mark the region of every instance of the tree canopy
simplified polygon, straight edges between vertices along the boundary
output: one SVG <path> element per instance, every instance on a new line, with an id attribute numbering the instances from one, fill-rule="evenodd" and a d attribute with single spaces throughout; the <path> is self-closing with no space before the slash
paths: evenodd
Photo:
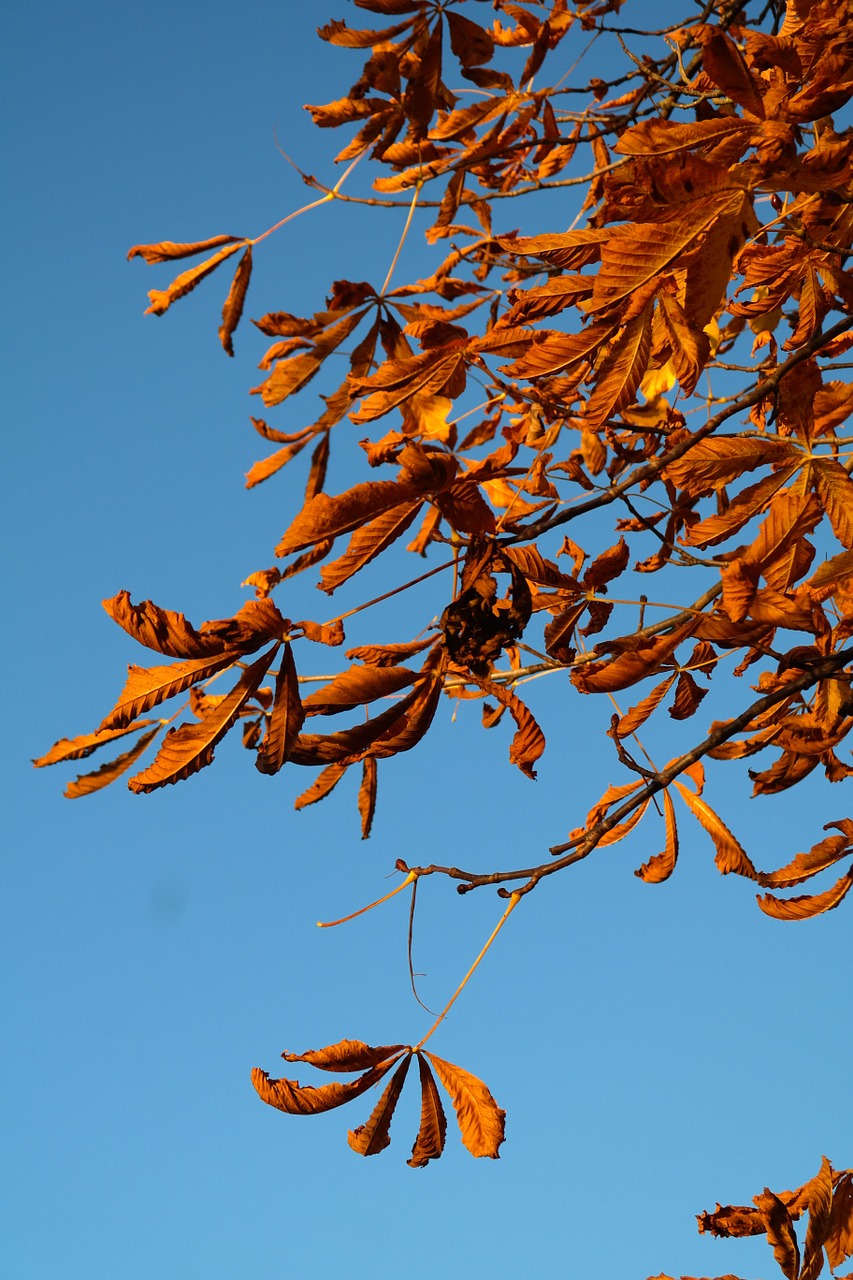
<path id="1" fill-rule="evenodd" d="M 750 881 L 760 910 L 781 923 L 803 921 L 839 907 L 853 883 L 853 825 L 834 789 L 853 775 L 848 742 L 853 722 L 853 437 L 845 433 L 853 402 L 846 355 L 853 346 L 853 140 L 842 119 L 853 92 L 853 12 L 848 0 L 706 0 L 659 30 L 644 29 L 642 3 L 551 0 L 354 0 L 379 30 L 330 21 L 318 35 L 349 54 L 340 98 L 307 108 L 318 129 L 343 131 L 334 187 L 299 169 L 311 199 L 262 234 L 136 244 L 128 253 L 163 272 L 147 310 L 160 317 L 214 273 L 230 276 L 217 337 L 229 357 L 268 238 L 296 216 L 333 201 L 365 208 L 385 238 L 389 209 L 406 218 L 382 280 L 320 278 L 313 315 L 271 311 L 252 322 L 271 343 L 260 363 L 258 435 L 273 448 L 249 468 L 246 485 L 280 484 L 299 494 L 267 568 L 246 566 L 248 597 L 227 618 L 201 622 L 124 590 L 103 603 L 110 617 L 155 659 L 131 667 L 117 701 L 93 731 L 56 743 L 37 766 L 82 760 L 103 747 L 107 762 L 69 783 L 65 795 L 82 798 L 125 776 L 138 795 L 186 780 L 213 763 L 216 746 L 233 729 L 265 776 L 299 765 L 314 769 L 296 807 L 321 802 L 351 769 L 359 776 L 356 836 L 369 837 L 381 786 L 393 787 L 393 757 L 418 748 L 446 700 L 476 703 L 485 731 L 510 724 L 509 763 L 532 781 L 544 751 L 561 752 L 578 723 L 609 740 L 617 782 L 600 780 L 566 838 L 507 862 L 475 849 L 451 864 L 395 865 L 415 919 L 419 881 L 445 877 L 462 895 L 494 887 L 506 902 L 493 933 L 443 1010 L 416 1046 L 347 1040 L 283 1058 L 356 1079 L 313 1086 L 254 1070 L 259 1097 L 286 1113 L 311 1114 L 350 1102 L 384 1079 L 384 1092 L 348 1142 L 364 1156 L 383 1150 L 412 1058 L 418 1058 L 422 1117 L 409 1164 L 419 1168 L 442 1155 L 447 1127 L 438 1084 L 450 1095 L 464 1144 L 474 1156 L 498 1157 L 505 1115 L 481 1079 L 423 1048 L 513 911 L 562 872 L 641 827 L 658 848 L 635 871 L 650 886 L 676 875 L 680 840 L 705 840 L 720 872 Z M 802 1187 L 700 1215 L 700 1229 L 722 1235 L 765 1234 L 788 1280 L 809 1280 L 853 1254 L 853 1174 L 824 1162 Z M 820 773 L 830 786 L 808 850 L 748 851 L 728 823 L 726 796 L 738 787 L 771 798 Z M 572 686 L 577 721 L 542 725 L 525 702 L 524 686 L 535 678 Z M 349 607 L 326 604 L 311 618 L 286 617 L 289 583 L 303 573 Z M 401 284 L 408 244 L 423 234 L 431 269 Z M 345 452 L 354 482 L 328 493 L 330 459 Z M 393 631 L 375 629 L 373 607 L 398 598 Z M 335 673 L 311 676 L 312 653 L 326 651 Z M 726 709 L 708 724 L 701 705 L 712 690 Z M 382 590 L 358 594 L 367 568 Z M 807 1213 L 802 1249 L 793 1222 Z"/>

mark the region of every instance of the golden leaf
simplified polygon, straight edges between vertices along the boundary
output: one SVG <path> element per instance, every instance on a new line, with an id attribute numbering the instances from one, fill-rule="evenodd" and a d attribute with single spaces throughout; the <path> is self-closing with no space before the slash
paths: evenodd
<path id="1" fill-rule="evenodd" d="M 823 1266 L 823 1248 L 829 1232 L 833 1193 L 832 1166 L 824 1155 L 818 1174 L 802 1187 L 801 1193 L 808 1206 L 809 1219 L 804 1245 L 802 1267 L 798 1280 L 817 1280 Z"/>
<path id="2" fill-rule="evenodd" d="M 331 715 L 387 697 L 410 685 L 419 678 L 419 674 L 403 666 L 383 667 L 364 665 L 352 665 L 349 669 L 337 675 L 328 683 L 304 699 L 303 705 L 307 715 Z"/>
<path id="3" fill-rule="evenodd" d="M 799 1246 L 788 1209 L 784 1202 L 766 1187 L 762 1194 L 753 1198 L 763 1220 L 769 1244 L 773 1249 L 776 1260 L 787 1280 L 798 1280 L 800 1256 Z"/>
<path id="4" fill-rule="evenodd" d="M 629 736 L 642 726 L 670 690 L 677 677 L 677 673 L 673 673 L 653 688 L 649 694 L 619 719 L 615 730 L 617 738 L 622 739 Z"/>
<path id="5" fill-rule="evenodd" d="M 343 776 L 349 766 L 336 763 L 332 763 L 325 767 L 318 776 L 314 783 L 295 800 L 294 808 L 298 810 L 318 802 L 326 797 L 334 788 Z"/>
<path id="6" fill-rule="evenodd" d="M 276 555 L 281 557 L 306 548 L 323 539 L 331 538 L 368 524 L 384 512 L 420 500 L 423 496 L 414 484 L 389 481 L 363 482 L 335 498 L 321 492 L 307 503 L 293 521 L 276 548 Z"/>
<path id="7" fill-rule="evenodd" d="M 329 595 L 361 569 L 392 545 L 412 524 L 423 504 L 423 500 L 419 497 L 416 501 L 397 504 L 353 531 L 349 544 L 343 555 L 325 565 L 321 572 L 321 587 Z"/>
<path id="8" fill-rule="evenodd" d="M 390 1080 L 366 1124 L 348 1132 L 348 1143 L 353 1150 L 364 1156 L 376 1154 L 390 1144 L 390 1124 L 412 1060 L 412 1054 L 407 1054 L 400 1063 Z"/>
<path id="9" fill-rule="evenodd" d="M 452 1100 L 464 1145 L 476 1157 L 499 1158 L 499 1147 L 504 1142 L 505 1112 L 499 1108 L 485 1084 L 475 1076 L 425 1050 L 424 1052 Z"/>

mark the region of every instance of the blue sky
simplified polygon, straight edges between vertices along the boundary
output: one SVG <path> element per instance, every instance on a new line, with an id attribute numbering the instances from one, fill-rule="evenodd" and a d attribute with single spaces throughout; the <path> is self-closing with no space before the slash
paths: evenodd
<path id="1" fill-rule="evenodd" d="M 265 565 L 300 501 L 283 476 L 247 493 L 242 474 L 266 449 L 247 422 L 259 403 L 246 395 L 267 342 L 243 323 L 229 362 L 215 340 L 225 280 L 209 281 L 161 320 L 143 316 L 147 291 L 169 277 L 125 256 L 136 242 L 259 232 L 306 200 L 305 188 L 277 150 L 276 140 L 306 169 L 331 180 L 338 136 L 316 133 L 300 104 L 339 97 L 356 74 L 353 60 L 316 40 L 313 26 L 332 17 L 364 18 L 341 0 L 328 7 L 219 3 L 71 6 L 50 1 L 5 12 L 6 300 L 2 313 L 5 396 L 6 826 L 0 967 L 7 1041 L 2 1061 L 4 1273 L 18 1280 L 228 1280 L 347 1270 L 354 1278 L 405 1267 L 406 1275 L 642 1277 L 660 1272 L 766 1274 L 772 1264 L 763 1241 L 719 1242 L 696 1235 L 694 1213 L 806 1180 L 826 1153 L 837 1167 L 853 1163 L 846 1068 L 852 1041 L 844 991 L 850 940 L 849 910 L 788 927 L 761 915 L 747 882 L 718 876 L 707 836 L 684 819 L 679 870 L 665 886 L 644 886 L 631 872 L 663 843 L 653 826 L 546 884 L 523 903 L 430 1047 L 484 1078 L 509 1117 L 501 1161 L 472 1161 L 453 1136 L 443 1160 L 420 1172 L 404 1165 L 417 1129 L 417 1088 L 403 1095 L 387 1153 L 362 1161 L 347 1148 L 344 1132 L 367 1118 L 370 1098 L 312 1121 L 283 1116 L 260 1104 L 248 1079 L 252 1065 L 284 1075 L 278 1055 L 351 1037 L 374 1043 L 415 1042 L 430 1024 L 409 993 L 404 897 L 336 931 L 315 928 L 387 891 L 395 858 L 491 867 L 534 861 L 578 823 L 609 781 L 622 781 L 599 726 L 558 679 L 527 686 L 550 743 L 535 785 L 507 765 L 507 726 L 484 735 L 476 709 L 444 707 L 424 747 L 383 767 L 374 836 L 362 844 L 349 779 L 321 807 L 294 814 L 292 800 L 309 781 L 301 770 L 264 779 L 237 743 L 223 743 L 214 766 L 182 786 L 135 798 L 121 784 L 79 802 L 61 798 L 68 775 L 30 767 L 57 737 L 90 731 L 112 704 L 137 651 L 98 603 L 123 588 L 199 620 L 230 615 L 246 596 L 240 580 Z M 315 310 L 335 277 L 383 278 L 403 222 L 396 212 L 381 224 L 338 206 L 314 211 L 263 244 L 248 312 Z M 746 780 L 711 768 L 710 792 L 759 866 L 779 866 L 849 810 L 843 790 L 813 779 L 787 795 L 749 801 Z M 460 898 L 447 883 L 423 883 L 414 953 L 425 1001 L 440 1008 L 493 926 L 503 905 L 488 890 Z M 409 638 L 422 624 L 391 605 L 347 639 Z M 289 616 L 324 618 L 332 609 L 307 580 L 280 602 Z M 310 409 L 296 402 L 275 424 L 293 430 Z M 347 483 L 346 454 L 329 480 L 332 491 Z M 418 240 L 399 269 L 428 260 Z M 353 597 L 383 586 L 371 569 Z"/>

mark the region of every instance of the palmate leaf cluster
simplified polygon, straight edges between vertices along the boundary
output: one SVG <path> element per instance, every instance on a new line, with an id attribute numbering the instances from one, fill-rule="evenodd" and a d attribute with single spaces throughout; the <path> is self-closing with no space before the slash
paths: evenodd
<path id="1" fill-rule="evenodd" d="M 536 867 L 404 869 L 454 878 L 461 893 L 491 883 L 516 901 L 548 877 L 654 818 L 660 794 L 665 848 L 636 870 L 650 884 L 676 869 L 681 814 L 708 832 L 720 871 L 753 881 L 766 914 L 795 921 L 838 907 L 853 883 L 853 866 L 827 887 L 778 896 L 837 865 L 853 848 L 853 820 L 835 812 L 808 852 L 785 851 L 781 868 L 759 871 L 705 791 L 704 761 L 749 762 L 754 795 L 775 796 L 819 771 L 834 785 L 849 780 L 853 658 L 853 389 L 845 356 L 853 346 L 853 138 L 843 124 L 853 89 L 853 6 L 849 0 L 706 0 L 652 32 L 640 0 L 354 0 L 375 30 L 331 20 L 318 34 L 361 71 L 336 100 L 307 108 L 319 129 L 340 131 L 342 177 L 333 188 L 304 173 L 317 199 L 408 213 L 404 237 L 423 233 L 433 258 L 430 275 L 396 284 L 397 254 L 384 280 L 320 280 L 313 315 L 273 311 L 252 322 L 270 341 L 254 391 L 271 417 L 251 420 L 273 450 L 251 465 L 246 483 L 304 483 L 302 501 L 275 548 L 275 565 L 247 575 L 255 595 L 226 619 L 194 626 L 181 614 L 121 592 L 105 608 L 135 641 L 169 661 L 131 668 L 116 705 L 94 731 L 56 744 L 37 764 L 74 760 L 118 742 L 122 753 L 68 785 L 67 796 L 84 796 L 129 773 L 131 791 L 147 793 L 210 766 L 218 742 L 237 725 L 262 774 L 301 764 L 317 770 L 296 806 L 323 800 L 350 769 L 358 770 L 361 835 L 370 834 L 380 762 L 419 745 L 445 696 L 481 701 L 485 727 L 511 719 L 510 762 L 534 779 L 546 736 L 518 690 L 527 676 L 546 674 L 605 704 L 615 761 L 627 780 L 607 787 L 569 838 Z M 216 272 L 235 270 L 221 313 L 219 341 L 231 357 L 253 272 L 275 227 L 255 238 L 228 235 L 137 245 L 129 253 L 152 265 L 198 260 L 148 296 L 158 316 Z M 346 636 L 345 618 L 369 625 L 370 600 L 344 615 L 291 620 L 272 598 L 296 574 L 310 574 L 328 597 L 376 562 L 387 568 L 386 598 L 434 574 L 443 606 L 419 616 L 413 593 L 407 634 Z M 697 724 L 692 748 L 664 765 L 650 760 L 638 735 L 666 718 Z M 359 433 L 361 477 L 341 493 L 326 492 L 331 451 L 346 448 Z M 312 643 L 347 656 L 338 673 L 306 695 L 302 656 Z M 396 1047 L 386 1120 L 413 1052 L 427 1093 L 428 1055 Z M 728 715 L 703 723 L 702 703 L 714 678 L 727 680 Z M 638 574 L 665 581 L 664 604 L 648 605 L 632 586 Z M 275 425 L 282 407 L 304 406 L 302 427 Z M 528 196 L 535 200 L 533 235 L 517 229 Z M 281 1105 L 282 1091 L 261 1072 L 266 1099 Z M 149 715 L 174 697 L 182 700 L 168 720 Z M 208 693 L 208 683 L 232 673 L 228 693 Z M 567 230 L 566 199 L 575 194 L 577 216 Z M 350 172 L 373 183 L 351 195 Z M 552 231 L 542 211 L 553 190 Z"/>

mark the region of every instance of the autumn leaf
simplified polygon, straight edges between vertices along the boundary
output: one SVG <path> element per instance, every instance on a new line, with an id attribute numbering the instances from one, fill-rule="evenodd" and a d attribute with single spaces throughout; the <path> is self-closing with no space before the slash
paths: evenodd
<path id="1" fill-rule="evenodd" d="M 238 661 L 241 655 L 239 650 L 229 650 L 212 657 L 204 657 L 167 665 L 145 668 L 131 664 L 128 668 L 128 678 L 116 704 L 102 722 L 98 732 L 126 732 L 129 724 L 135 717 L 228 668 Z"/>
<path id="2" fill-rule="evenodd" d="M 664 788 L 663 795 L 666 826 L 666 845 L 663 852 L 652 857 L 635 871 L 635 875 L 647 883 L 660 883 L 669 878 L 675 867 L 679 848 L 675 812 L 668 788 Z"/>
<path id="3" fill-rule="evenodd" d="M 853 866 L 831 888 L 822 893 L 813 895 L 803 895 L 787 899 L 780 899 L 769 893 L 757 897 L 758 905 L 765 914 L 780 920 L 798 920 L 807 919 L 833 909 L 841 903 L 853 884 Z"/>
<path id="4" fill-rule="evenodd" d="M 252 270 L 252 247 L 250 243 L 239 264 L 222 310 L 222 324 L 219 330 L 220 341 L 227 354 L 233 357 L 232 337 L 241 317 Z"/>
<path id="5" fill-rule="evenodd" d="M 215 709 L 198 724 L 186 724 L 177 729 L 169 730 L 155 759 L 150 766 L 130 780 L 129 787 L 135 794 L 144 793 L 188 778 L 212 762 L 215 746 L 232 726 L 245 702 L 255 694 L 275 655 L 278 646 L 274 646 L 252 665 L 246 668 L 236 685 Z"/>
<path id="6" fill-rule="evenodd" d="M 738 841 L 707 802 L 684 785 L 676 780 L 675 785 L 690 810 L 711 837 L 717 850 L 715 862 L 722 875 L 734 873 L 756 880 L 758 875 L 750 860 Z"/>
<path id="7" fill-rule="evenodd" d="M 151 244 L 133 246 L 128 252 L 128 260 L 140 255 L 148 264 L 153 264 L 195 255 L 228 244 L 243 243 L 242 238 L 225 235 L 221 235 L 204 241 L 189 243 L 176 243 L 167 241 Z"/>
<path id="8" fill-rule="evenodd" d="M 444 1149 L 446 1130 L 446 1119 L 437 1086 L 424 1053 L 418 1050 L 417 1056 L 422 1092 L 422 1100 L 420 1126 L 410 1160 L 406 1162 L 413 1168 L 425 1167 L 430 1159 L 439 1159 Z"/>
<path id="9" fill-rule="evenodd" d="M 348 1133 L 348 1143 L 353 1150 L 364 1156 L 376 1154 L 390 1144 L 390 1124 L 412 1060 L 412 1054 L 407 1054 L 400 1063 L 390 1080 L 366 1124 Z"/>
<path id="10" fill-rule="evenodd" d="M 297 674 L 290 643 L 285 643 L 282 647 L 279 669 L 276 679 L 275 698 L 267 725 L 266 734 L 256 756 L 256 766 L 263 774 L 273 774 L 279 771 L 287 759 L 303 722 L 305 713 L 299 690 Z"/>
<path id="11" fill-rule="evenodd" d="M 119 738 L 155 723 L 151 720 L 142 720 L 125 724 L 119 727 L 107 729 L 69 739 L 59 739 L 45 755 L 32 761 L 33 765 L 38 768 L 65 761 L 85 758 L 98 748 Z"/>
<path id="12" fill-rule="evenodd" d="M 64 792 L 65 797 L 70 799 L 77 798 L 93 793 L 108 785 L 124 774 L 144 752 L 160 730 L 158 725 L 139 738 L 132 748 L 106 763 L 92 773 L 81 775 L 68 784 Z"/>
<path id="13" fill-rule="evenodd" d="M 504 1140 L 505 1112 L 498 1107 L 490 1092 L 482 1081 L 465 1070 L 438 1057 L 425 1050 L 424 1055 L 434 1067 L 439 1079 L 452 1100 L 464 1145 L 476 1157 L 499 1158 L 499 1148 Z"/>
<path id="14" fill-rule="evenodd" d="M 203 279 L 217 268 L 224 261 L 239 249 L 240 243 L 228 245 L 199 265 L 179 275 L 166 290 L 149 290 L 150 305 L 145 314 L 163 315 L 173 303 L 193 290 Z"/>

